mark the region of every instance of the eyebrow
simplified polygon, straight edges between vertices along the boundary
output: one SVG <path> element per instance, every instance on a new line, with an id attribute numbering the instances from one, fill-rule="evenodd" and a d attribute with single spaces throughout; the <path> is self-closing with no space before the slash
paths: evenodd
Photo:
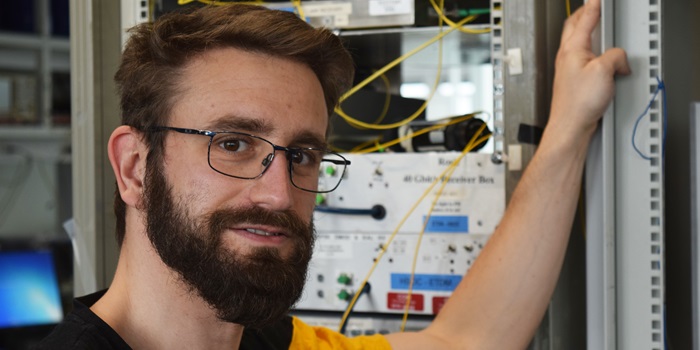
<path id="1" fill-rule="evenodd" d="M 227 115 L 221 118 L 218 118 L 211 123 L 207 125 L 207 128 L 212 131 L 236 131 L 267 135 L 273 130 L 273 126 L 269 123 L 260 119 L 244 117 L 239 115 Z"/>
<path id="2" fill-rule="evenodd" d="M 213 121 L 206 126 L 207 130 L 218 132 L 227 131 L 235 131 L 253 134 L 257 136 L 268 137 L 272 132 L 274 128 L 272 123 L 255 118 L 251 118 L 238 115 L 227 115 Z M 328 149 L 328 144 L 325 138 L 325 134 L 321 137 L 309 131 L 304 130 L 300 132 L 292 138 L 291 142 L 287 145 L 280 145 L 287 147 L 307 147 L 323 149 Z"/>
<path id="3" fill-rule="evenodd" d="M 308 131 L 304 131 L 297 135 L 296 135 L 292 141 L 287 147 L 309 147 L 313 148 L 324 149 L 324 150 L 328 148 L 328 144 L 323 137 L 321 138 L 314 134 Z"/>

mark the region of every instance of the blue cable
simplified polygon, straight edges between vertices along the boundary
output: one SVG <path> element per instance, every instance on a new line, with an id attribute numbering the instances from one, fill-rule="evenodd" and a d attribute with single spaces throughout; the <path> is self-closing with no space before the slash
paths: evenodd
<path id="1" fill-rule="evenodd" d="M 656 90 L 655 90 L 651 99 L 642 113 L 636 120 L 633 130 L 631 142 L 634 149 L 643 159 L 647 160 L 651 160 L 651 158 L 643 153 L 637 146 L 635 142 L 636 134 L 638 126 L 643 117 L 647 114 L 658 94 L 660 91 L 662 94 L 663 103 L 662 120 L 663 127 L 662 134 L 662 159 L 665 155 L 666 134 L 667 130 L 667 103 L 665 86 L 662 80 L 656 77 L 658 84 Z"/>
<path id="2" fill-rule="evenodd" d="M 631 139 L 634 150 L 645 160 L 651 160 L 651 158 L 640 151 L 635 142 L 637 128 L 641 120 L 649 111 L 659 92 L 662 93 L 663 106 L 662 113 L 662 148 L 661 152 L 662 156 L 662 160 L 665 159 L 665 150 L 667 131 L 667 96 L 664 82 L 657 76 L 656 78 L 658 85 L 645 109 L 635 122 Z M 663 339 L 664 349 L 668 349 L 668 337 L 666 307 L 666 305 L 664 301 L 663 310 Z"/>

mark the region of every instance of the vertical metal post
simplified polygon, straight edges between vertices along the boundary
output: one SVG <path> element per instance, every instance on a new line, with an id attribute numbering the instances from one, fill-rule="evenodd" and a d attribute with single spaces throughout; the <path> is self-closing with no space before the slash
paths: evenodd
<path id="1" fill-rule="evenodd" d="M 601 47 L 603 51 L 613 46 L 622 47 L 627 51 L 633 74 L 617 80 L 617 92 L 614 103 L 608 111 L 591 150 L 587 171 L 588 203 L 588 300 L 588 349 L 642 349 L 659 350 L 664 348 L 664 297 L 663 160 L 663 141 L 664 129 L 663 100 L 660 93 L 651 105 L 647 115 L 643 113 L 657 87 L 657 77 L 662 77 L 660 0 L 653 0 L 645 3 L 629 0 L 604 1 L 601 25 Z"/>
<path id="2" fill-rule="evenodd" d="M 594 136 L 589 151 L 586 169 L 586 217 L 587 293 L 587 348 L 593 350 L 615 350 L 617 345 L 616 324 L 616 282 L 615 219 L 615 184 L 614 177 L 615 155 L 613 147 L 615 138 L 614 119 L 614 100 L 605 113 L 599 129 Z M 599 53 L 613 47 L 613 27 L 614 21 L 613 0 L 602 0 L 600 28 L 593 37 L 594 45 Z"/>
<path id="3" fill-rule="evenodd" d="M 82 295 L 108 286 L 115 270 L 118 252 L 114 235 L 114 217 L 112 207 L 115 180 L 107 157 L 106 144 L 111 132 L 119 123 L 119 109 L 112 77 L 117 67 L 121 49 L 121 30 L 119 1 L 70 0 L 71 38 L 72 139 L 73 161 L 74 216 L 77 247 L 82 250 L 81 261 L 75 261 L 75 295 Z"/>
<path id="4" fill-rule="evenodd" d="M 509 165 L 506 177 L 506 191 L 508 199 L 520 179 L 525 165 L 530 161 L 537 148 L 537 139 L 520 134 L 520 130 L 530 130 L 545 127 L 550 105 L 554 62 L 560 39 L 561 30 L 566 14 L 564 3 L 538 0 L 500 1 L 492 0 L 492 17 L 501 19 L 500 23 L 492 23 L 492 58 L 494 66 L 494 115 L 496 135 L 500 132 L 502 149 L 511 157 L 521 158 L 523 169 L 513 169 Z M 583 235 L 576 225 L 573 231 L 561 275 L 548 310 L 530 346 L 531 349 L 583 349 L 585 345 L 584 321 L 585 317 L 584 289 L 581 277 L 584 273 Z M 511 71 L 511 61 L 517 58 L 508 56 L 509 50 L 519 50 L 521 56 L 522 72 Z M 496 151 L 500 146 L 496 138 Z M 496 30 L 502 30 L 500 36 Z"/>
<path id="5" fill-rule="evenodd" d="M 690 135 L 691 195 L 691 248 L 692 254 L 691 259 L 692 269 L 692 295 L 693 345 L 692 350 L 700 350 L 700 235 L 700 170 L 698 167 L 700 164 L 700 102 L 691 103 L 690 124 Z"/>

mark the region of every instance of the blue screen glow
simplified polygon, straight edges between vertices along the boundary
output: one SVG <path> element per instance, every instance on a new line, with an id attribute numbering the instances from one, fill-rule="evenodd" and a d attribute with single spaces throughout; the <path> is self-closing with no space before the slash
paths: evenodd
<path id="1" fill-rule="evenodd" d="M 52 254 L 48 251 L 24 251 L 20 252 L 0 252 L 0 328 L 51 324 L 60 322 L 63 315 L 57 279 L 52 258 Z"/>

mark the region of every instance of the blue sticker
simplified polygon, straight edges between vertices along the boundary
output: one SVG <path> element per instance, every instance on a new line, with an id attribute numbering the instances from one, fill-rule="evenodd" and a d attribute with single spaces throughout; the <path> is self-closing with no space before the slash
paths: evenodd
<path id="1" fill-rule="evenodd" d="M 462 275 L 449 275 L 427 274 L 415 274 L 414 277 L 413 290 L 428 291 L 453 291 L 462 279 Z M 410 274 L 392 273 L 391 276 L 391 289 L 398 290 L 408 290 L 411 276 Z"/>
<path id="2" fill-rule="evenodd" d="M 296 8 L 292 7 L 282 7 L 278 8 L 274 8 L 277 10 L 286 12 L 290 12 L 294 14 L 297 14 L 297 12 Z M 310 20 L 308 16 L 304 20 L 308 23 L 310 23 Z"/>
<path id="3" fill-rule="evenodd" d="M 428 221 L 428 224 L 426 225 L 425 232 L 459 233 L 468 233 L 468 216 L 431 216 Z"/>

